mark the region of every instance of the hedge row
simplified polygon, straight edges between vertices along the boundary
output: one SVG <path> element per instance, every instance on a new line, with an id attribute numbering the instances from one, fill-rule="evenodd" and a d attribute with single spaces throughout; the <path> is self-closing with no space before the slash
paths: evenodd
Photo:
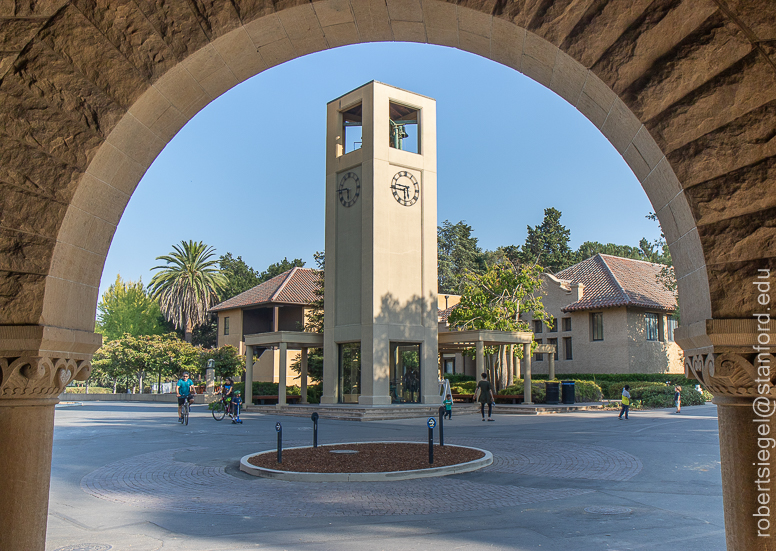
<path id="1" fill-rule="evenodd" d="M 279 384 L 271 382 L 252 382 L 253 391 L 253 395 L 278 395 Z M 322 394 L 322 384 L 312 384 L 307 386 L 308 403 L 320 403 L 320 398 Z M 294 385 L 286 387 L 286 391 L 287 395 L 292 395 L 297 396 L 301 394 L 301 390 L 299 386 Z M 234 385 L 234 389 L 240 391 L 244 396 L 244 383 L 241 382 Z"/>

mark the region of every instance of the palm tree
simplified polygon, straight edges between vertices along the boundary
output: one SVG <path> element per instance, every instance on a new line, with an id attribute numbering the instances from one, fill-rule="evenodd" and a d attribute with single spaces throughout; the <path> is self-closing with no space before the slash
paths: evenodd
<path id="1" fill-rule="evenodd" d="M 157 260 L 164 260 L 168 264 L 151 268 L 164 270 L 153 275 L 149 288 L 151 295 L 159 301 L 162 312 L 167 320 L 172 321 L 176 329 L 183 328 L 185 333 L 185 341 L 191 342 L 193 328 L 208 322 L 208 310 L 219 301 L 218 297 L 225 287 L 226 279 L 217 267 L 217 260 L 208 260 L 215 255 L 214 249 L 201 242 L 182 241 L 180 246 L 174 245 L 172 254 L 157 257 Z"/>

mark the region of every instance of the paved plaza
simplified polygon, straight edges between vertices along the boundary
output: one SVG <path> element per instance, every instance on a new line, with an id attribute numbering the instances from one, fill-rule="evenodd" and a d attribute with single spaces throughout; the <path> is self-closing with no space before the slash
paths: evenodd
<path id="1" fill-rule="evenodd" d="M 616 413 L 599 411 L 549 415 L 496 415 L 496 423 L 481 423 L 479 416 L 460 415 L 445 423 L 445 442 L 488 449 L 495 457 L 492 465 L 476 472 L 437 478 L 388 482 L 342 483 L 299 483 L 255 478 L 239 471 L 240 456 L 273 448 L 276 444 L 275 422 L 282 422 L 285 447 L 312 444 L 312 421 L 304 418 L 245 413 L 243 426 L 213 420 L 205 406 L 195 406 L 188 427 L 177 424 L 173 404 L 86 402 L 82 405 L 63 404 L 57 407 L 47 539 L 47 551 L 165 550 L 318 549 L 367 550 L 429 549 L 612 550 L 645 549 L 720 550 L 725 548 L 716 406 L 686 407 L 680 416 L 665 410 L 632 413 L 630 421 L 617 421 Z M 427 441 L 425 418 L 367 422 L 320 420 L 319 443 L 383 441 Z"/>

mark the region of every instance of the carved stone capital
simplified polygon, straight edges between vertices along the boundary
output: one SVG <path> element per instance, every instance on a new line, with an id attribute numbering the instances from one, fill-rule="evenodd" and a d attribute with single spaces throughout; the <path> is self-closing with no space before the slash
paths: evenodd
<path id="1" fill-rule="evenodd" d="M 752 400 L 758 396 L 765 396 L 776 399 L 776 357 L 768 353 L 756 354 L 741 354 L 729 353 L 715 354 L 705 354 L 686 355 L 685 360 L 685 371 L 688 377 L 694 377 L 715 396 L 715 402 L 722 403 L 730 403 L 730 399 L 743 399 Z"/>
<path id="2" fill-rule="evenodd" d="M 90 360 L 80 360 L 42 356 L 23 356 L 19 357 L 0 357 L 0 400 L 15 399 L 56 398 L 64 389 L 67 384 L 74 380 L 86 380 L 91 372 L 91 365 Z"/>

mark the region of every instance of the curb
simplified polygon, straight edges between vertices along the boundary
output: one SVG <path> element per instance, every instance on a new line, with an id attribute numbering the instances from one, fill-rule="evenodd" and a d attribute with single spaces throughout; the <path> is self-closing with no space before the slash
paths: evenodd
<path id="1" fill-rule="evenodd" d="M 478 470 L 492 464 L 493 456 L 491 452 L 478 448 L 452 445 L 449 447 L 457 447 L 477 450 L 485 453 L 483 457 L 469 462 L 452 465 L 407 471 L 355 473 L 318 473 L 285 471 L 270 469 L 254 466 L 248 462 L 248 458 L 268 453 L 276 453 L 276 450 L 269 450 L 246 455 L 240 459 L 240 470 L 253 476 L 289 481 L 314 482 L 363 482 L 388 481 L 445 476 Z M 428 444 L 423 442 L 350 442 L 319 445 L 323 447 L 353 444 L 388 444 L 401 443 Z M 291 448 L 283 448 L 287 450 L 311 448 L 309 445 Z"/>

